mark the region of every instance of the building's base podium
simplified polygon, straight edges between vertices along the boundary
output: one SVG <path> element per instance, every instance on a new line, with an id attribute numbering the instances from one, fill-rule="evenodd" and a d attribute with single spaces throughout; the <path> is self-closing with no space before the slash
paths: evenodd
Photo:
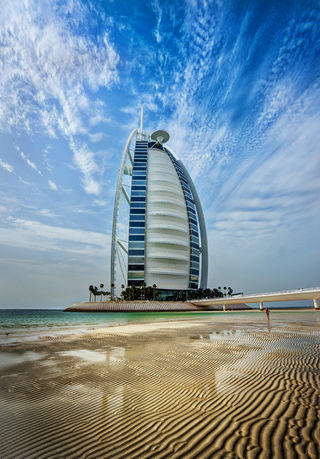
<path id="1" fill-rule="evenodd" d="M 168 301 L 142 301 L 124 301 L 86 302 L 76 303 L 66 308 L 65 311 L 70 312 L 148 312 L 146 311 L 155 312 L 170 312 L 199 311 L 197 312 L 206 311 L 222 310 L 222 305 L 212 306 L 198 306 L 190 302 Z M 236 305 L 228 305 L 228 309 L 235 309 L 239 310 L 246 309 L 252 309 L 244 304 L 238 304 Z"/>

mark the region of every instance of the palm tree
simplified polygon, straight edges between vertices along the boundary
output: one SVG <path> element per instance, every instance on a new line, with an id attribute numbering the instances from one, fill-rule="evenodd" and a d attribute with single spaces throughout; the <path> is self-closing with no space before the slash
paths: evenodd
<path id="1" fill-rule="evenodd" d="M 104 286 L 105 285 L 101 283 L 100 285 L 101 293 L 101 299 L 105 294 L 106 293 L 102 290 Z M 102 301 L 102 300 L 103 299 L 99 300 Z"/>
<path id="2" fill-rule="evenodd" d="M 145 293 L 145 299 L 149 300 L 152 299 L 152 287 L 150 286 L 146 286 Z"/>
<path id="3" fill-rule="evenodd" d="M 153 289 L 153 302 L 155 299 L 155 290 L 157 287 L 156 283 L 155 285 L 154 283 L 152 287 Z"/>
<path id="4" fill-rule="evenodd" d="M 126 300 L 130 300 L 130 288 L 128 287 L 124 289 L 122 293 L 123 293 L 123 299 Z"/>
<path id="5" fill-rule="evenodd" d="M 129 295 L 130 300 L 135 300 L 136 298 L 136 293 L 137 295 L 136 288 L 133 284 L 131 287 L 130 285 L 130 294 L 129 292 L 130 297 Z"/>
<path id="6" fill-rule="evenodd" d="M 225 285 L 223 288 L 225 291 L 223 294 L 224 298 L 227 294 L 226 293 L 227 288 Z"/>
<path id="7" fill-rule="evenodd" d="M 90 303 L 91 301 L 94 287 L 93 286 L 93 285 L 90 285 L 89 288 L 90 295 L 89 298 Z"/>
<path id="8" fill-rule="evenodd" d="M 93 290 L 94 300 L 95 301 L 96 301 L 96 297 L 98 294 L 98 289 L 96 285 Z"/>
<path id="9" fill-rule="evenodd" d="M 123 301 L 124 299 L 124 295 L 125 285 L 123 284 L 121 284 L 121 297 Z"/>
<path id="10" fill-rule="evenodd" d="M 114 285 L 115 287 L 114 283 L 111 283 L 111 300 L 113 299 L 114 289 Z"/>
<path id="11" fill-rule="evenodd" d="M 217 297 L 223 297 L 223 294 L 221 290 L 221 286 L 219 286 L 217 292 Z"/>
<path id="12" fill-rule="evenodd" d="M 101 283 L 100 286 L 101 291 L 100 292 L 101 296 L 101 300 L 99 301 L 102 301 L 102 297 L 104 296 L 104 292 L 102 290 L 104 286 L 105 285 Z"/>
<path id="13" fill-rule="evenodd" d="M 142 284 L 143 294 L 143 298 L 145 301 L 146 297 L 146 283 L 144 282 Z"/>

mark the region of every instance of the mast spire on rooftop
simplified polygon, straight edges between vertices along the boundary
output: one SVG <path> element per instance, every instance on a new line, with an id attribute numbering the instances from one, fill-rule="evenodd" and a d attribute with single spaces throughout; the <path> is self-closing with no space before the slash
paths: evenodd
<path id="1" fill-rule="evenodd" d="M 143 104 L 141 107 L 141 117 L 140 130 L 141 135 L 143 132 Z"/>

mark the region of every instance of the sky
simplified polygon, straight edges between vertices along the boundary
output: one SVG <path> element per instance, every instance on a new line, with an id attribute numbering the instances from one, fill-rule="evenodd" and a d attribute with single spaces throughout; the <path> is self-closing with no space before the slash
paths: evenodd
<path id="1" fill-rule="evenodd" d="M 89 284 L 110 286 L 110 247 L 114 194 L 121 157 L 129 132 L 139 126 L 140 106 L 144 105 L 144 127 L 148 132 L 165 128 L 170 134 L 169 145 L 190 172 L 198 191 L 206 218 L 209 247 L 209 287 L 230 286 L 236 291 L 251 293 L 319 286 L 320 164 L 320 5 L 318 1 L 228 0 L 116 0 L 112 1 L 48 0 L 0 0 L 0 287 L 2 308 L 60 308 L 87 299 Z"/>

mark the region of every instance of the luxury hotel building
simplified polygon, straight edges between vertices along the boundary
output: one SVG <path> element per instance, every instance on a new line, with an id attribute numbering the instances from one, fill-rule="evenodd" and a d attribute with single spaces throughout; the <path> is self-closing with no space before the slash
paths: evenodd
<path id="1" fill-rule="evenodd" d="M 130 134 L 123 154 L 119 172 L 114 209 L 111 254 L 111 289 L 115 288 L 121 277 L 123 286 L 156 286 L 158 298 L 183 298 L 187 291 L 206 287 L 208 265 L 207 242 L 205 223 L 200 201 L 194 185 L 187 171 L 181 161 L 177 160 L 171 148 L 165 145 L 170 135 L 164 131 L 156 131 L 149 135 L 142 131 L 142 126 L 140 130 L 136 129 Z M 121 200 L 125 201 L 128 207 L 127 236 L 123 236 L 123 224 L 119 231 L 120 207 Z M 131 178 L 125 183 L 124 176 Z"/>

